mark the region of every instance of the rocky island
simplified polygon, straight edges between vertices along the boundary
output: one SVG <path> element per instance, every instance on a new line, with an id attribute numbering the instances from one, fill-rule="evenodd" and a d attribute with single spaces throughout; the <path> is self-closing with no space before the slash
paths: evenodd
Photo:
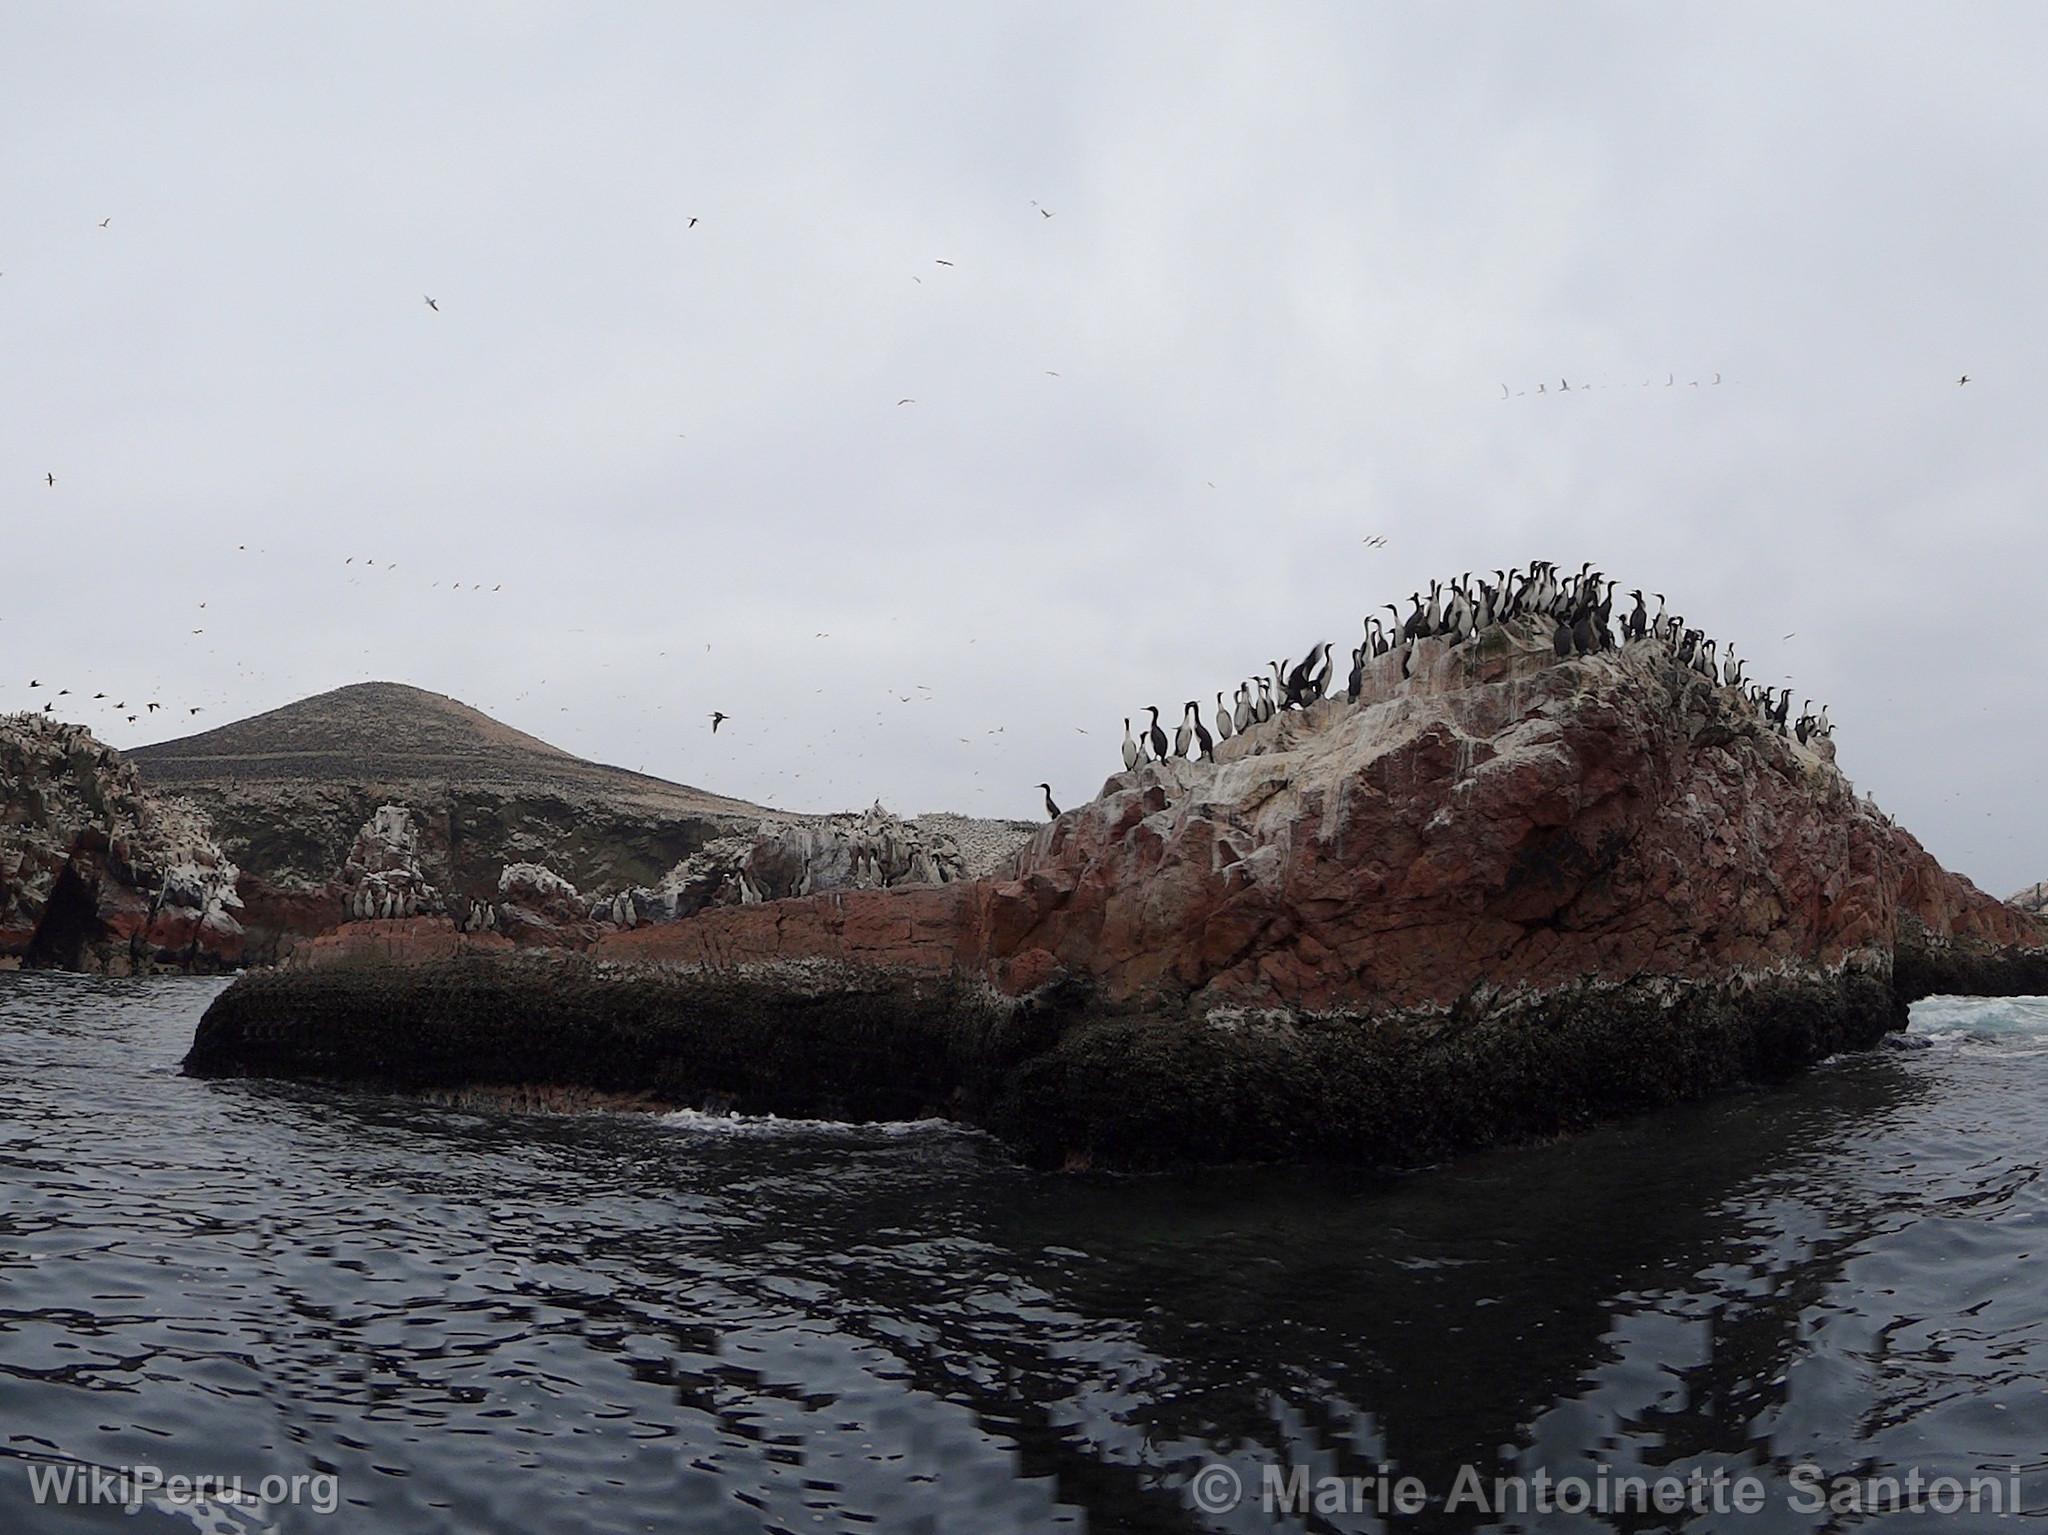
<path id="1" fill-rule="evenodd" d="M 466 936 L 459 915 L 352 922 L 223 993 L 200 1026 L 186 1068 L 196 1074 L 276 1073 L 441 1092 L 557 1088 L 644 1102 L 859 1119 L 944 1114 L 987 1127 L 1043 1165 L 1136 1167 L 1286 1156 L 1405 1164 L 1774 1077 L 1902 1026 L 1908 1002 L 1932 992 L 2048 992 L 2048 927 L 1945 870 L 1843 777 L 1825 734 L 1788 733 L 1743 695 L 1653 642 L 1581 653 L 1533 614 L 1452 639 L 1424 636 L 1363 662 L 1358 699 L 1314 699 L 1216 745 L 1213 762 L 1171 757 L 1111 776 L 1095 799 L 1042 828 L 995 873 L 889 850 L 891 829 L 761 829 L 724 856 L 754 872 L 699 902 L 679 864 L 648 903 L 566 945 L 523 946 L 502 930 Z"/>

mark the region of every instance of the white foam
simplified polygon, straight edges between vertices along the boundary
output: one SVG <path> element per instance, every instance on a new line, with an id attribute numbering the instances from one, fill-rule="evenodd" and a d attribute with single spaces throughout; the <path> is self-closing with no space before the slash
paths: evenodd
<path id="1" fill-rule="evenodd" d="M 977 1133 L 957 1122 L 935 1117 L 904 1121 L 857 1122 L 712 1112 L 684 1109 L 657 1116 L 661 1124 L 698 1134 L 735 1137 L 804 1137 L 827 1136 L 852 1137 L 900 1137 L 939 1134 L 970 1134 Z"/>
<path id="2" fill-rule="evenodd" d="M 1908 1032 L 1941 1043 L 1969 1040 L 2020 1040 L 2048 1036 L 2048 997 L 1980 998 L 1935 995 L 1912 1005 Z"/>

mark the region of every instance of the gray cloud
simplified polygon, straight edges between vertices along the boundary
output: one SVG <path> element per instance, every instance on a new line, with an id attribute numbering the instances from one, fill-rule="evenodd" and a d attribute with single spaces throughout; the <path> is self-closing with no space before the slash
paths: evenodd
<path id="1" fill-rule="evenodd" d="M 0 707 L 41 706 L 29 677 L 233 717 L 348 681 L 387 676 L 446 691 L 583 754 L 802 809 L 866 804 L 1032 815 L 1040 778 L 1078 800 L 1112 769 L 1124 714 L 1212 694 L 1431 577 L 1547 556 L 1647 586 L 1834 713 L 1842 766 L 1948 862 L 2001 893 L 2048 873 L 2038 800 L 2037 602 L 2048 537 L 2039 509 L 2043 100 L 2031 75 L 2048 22 L 2035 7 L 1181 7 L 606 8 L 364 5 L 313 12 L 254 5 L 42 7 L 10 21 L 11 87 L 0 100 L 0 521 L 6 554 Z M 138 726 L 76 710 L 120 745 L 187 729 L 169 710 Z"/>

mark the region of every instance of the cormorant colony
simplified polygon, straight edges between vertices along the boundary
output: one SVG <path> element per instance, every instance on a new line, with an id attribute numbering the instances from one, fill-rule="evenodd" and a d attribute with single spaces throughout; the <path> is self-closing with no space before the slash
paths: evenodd
<path id="1" fill-rule="evenodd" d="M 1383 605 L 1391 618 L 1366 617 L 1364 639 L 1352 650 L 1345 697 L 1359 702 L 1369 661 L 1398 653 L 1402 678 L 1409 676 L 1415 642 L 1428 637 L 1446 638 L 1453 649 L 1504 623 L 1531 615 L 1549 622 L 1556 656 L 1565 659 L 1650 642 L 1661 644 L 1675 662 L 1718 686 L 1738 689 L 1766 724 L 1802 743 L 1833 734 L 1825 704 L 1816 716 L 1810 706 L 1788 727 L 1792 691 L 1746 682 L 1743 660 L 1676 614 L 1667 614 L 1664 594 L 1652 593 L 1658 607 L 1652 616 L 1641 590 L 1630 591 L 1634 603 L 1617 623 L 1613 616 L 1616 583 L 1587 563 L 1576 574 L 1560 577 L 1554 562 L 1533 561 L 1528 570 L 1495 570 L 1493 582 L 1466 573 L 1447 583 L 1432 581 L 1427 594 L 1411 592 L 1412 611 L 1404 617 L 1396 603 Z M 1288 709 L 1303 708 L 1327 696 L 1333 677 L 1330 645 L 1318 641 L 1297 664 L 1269 660 L 1270 673 L 1241 681 L 1231 705 L 1217 691 L 1213 737 L 1196 700 L 1188 700 L 1171 744 L 1154 706 L 1145 707 L 1151 719 L 1134 736 L 1127 717 L 1122 753 L 1125 769 L 1174 756 L 1213 760 L 1213 741 L 1242 733 Z"/>

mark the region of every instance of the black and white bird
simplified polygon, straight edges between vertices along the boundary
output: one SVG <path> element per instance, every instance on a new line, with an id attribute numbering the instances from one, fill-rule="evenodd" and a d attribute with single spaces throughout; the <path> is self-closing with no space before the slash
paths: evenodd
<path id="1" fill-rule="evenodd" d="M 1141 755 L 1139 746 L 1132 736 L 1130 726 L 1130 721 L 1127 716 L 1124 721 L 1125 727 L 1125 735 L 1121 750 L 1125 771 L 1133 770 L 1138 765 Z"/>
<path id="2" fill-rule="evenodd" d="M 1039 785 L 1044 792 L 1044 804 L 1049 819 L 1056 820 L 1060 817 L 1061 811 L 1051 796 L 1049 784 L 1043 783 Z"/>
<path id="3" fill-rule="evenodd" d="M 1196 707 L 1194 701 L 1189 701 L 1184 707 L 1183 717 L 1175 732 L 1174 743 L 1174 754 L 1182 759 L 1187 757 L 1193 734 L 1189 719 Z"/>
<path id="4" fill-rule="evenodd" d="M 1217 702 L 1216 715 L 1216 735 L 1218 739 L 1229 740 L 1234 732 L 1234 724 L 1231 710 L 1224 705 L 1222 693 L 1220 689 L 1216 695 Z"/>
<path id="5" fill-rule="evenodd" d="M 1168 755 L 1168 743 L 1166 735 L 1159 723 L 1159 712 L 1156 706 L 1147 706 L 1151 721 L 1145 733 L 1154 758 L 1163 763 Z"/>

